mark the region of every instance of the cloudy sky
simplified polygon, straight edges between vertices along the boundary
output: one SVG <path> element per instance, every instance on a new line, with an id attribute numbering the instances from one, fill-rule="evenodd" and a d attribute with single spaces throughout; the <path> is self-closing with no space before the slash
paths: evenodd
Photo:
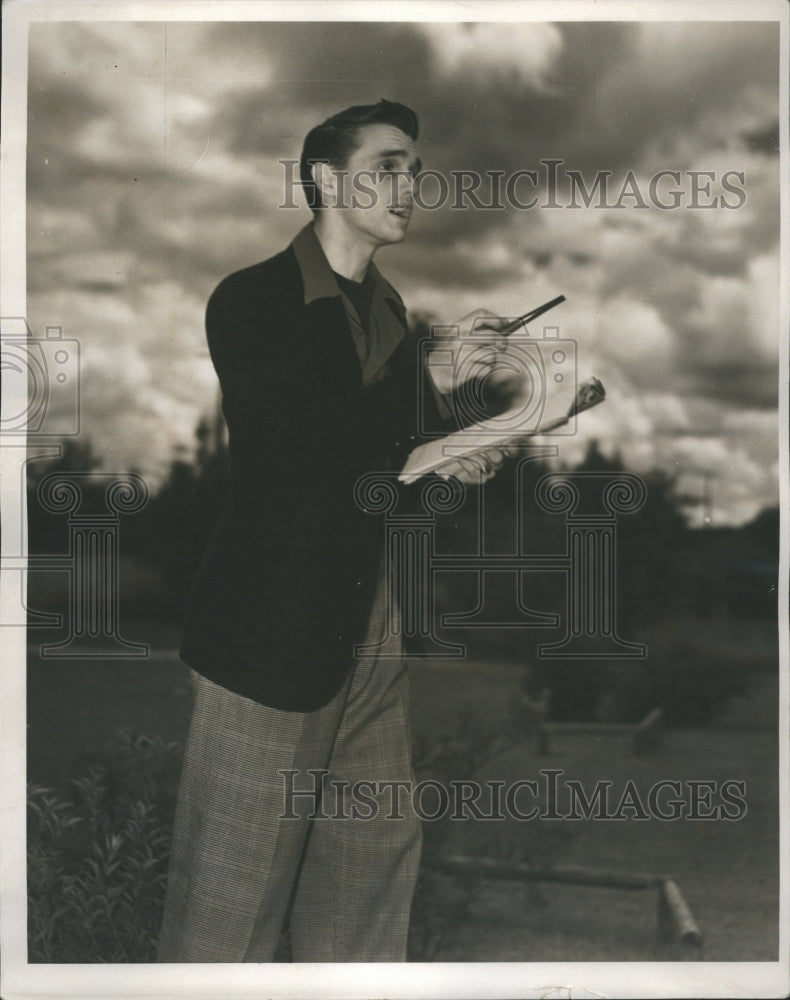
<path id="1" fill-rule="evenodd" d="M 156 484 L 179 445 L 192 447 L 196 421 L 215 407 L 216 382 L 204 344 L 203 315 L 207 297 L 223 275 L 279 251 L 310 217 L 307 208 L 283 209 L 283 159 L 297 159 L 306 130 L 338 108 L 385 97 L 412 105 L 421 117 L 420 151 L 425 166 L 443 172 L 536 170 L 544 187 L 543 159 L 561 159 L 558 208 L 545 207 L 546 190 L 519 187 L 519 198 L 540 197 L 534 209 L 417 211 L 405 245 L 384 250 L 376 260 L 413 311 L 427 312 L 444 324 L 479 306 L 513 316 L 561 293 L 568 299 L 549 320 L 579 343 L 580 375 L 596 373 L 608 387 L 608 402 L 582 420 L 578 439 L 563 446 L 562 457 L 571 462 L 591 435 L 640 471 L 657 465 L 683 474 L 682 488 L 698 492 L 703 469 L 714 473 L 714 521 L 740 523 L 777 498 L 778 281 L 779 277 L 778 24 L 767 22 L 578 23 L 56 23 L 31 25 L 29 46 L 28 171 L 28 319 L 36 332 L 56 323 L 81 345 L 83 427 L 109 469 L 137 467 Z M 615 201 L 630 170 L 646 205 L 633 196 L 612 207 L 569 208 L 564 170 L 579 171 L 589 188 L 599 171 L 610 171 Z M 681 172 L 682 207 L 663 211 L 649 199 L 650 178 L 663 169 Z M 705 203 L 724 194 L 736 208 L 690 208 L 690 170 L 715 173 Z M 728 170 L 742 172 L 742 196 L 727 195 L 720 182 Z M 661 198 L 675 186 L 664 179 Z"/>

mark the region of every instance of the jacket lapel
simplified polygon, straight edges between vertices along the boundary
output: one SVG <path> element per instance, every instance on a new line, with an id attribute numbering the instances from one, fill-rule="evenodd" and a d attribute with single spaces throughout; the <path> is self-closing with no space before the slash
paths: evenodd
<path id="1" fill-rule="evenodd" d="M 362 371 L 341 297 L 315 299 L 304 307 L 300 333 L 313 380 L 321 396 L 333 395 L 359 387 L 362 382 Z"/>

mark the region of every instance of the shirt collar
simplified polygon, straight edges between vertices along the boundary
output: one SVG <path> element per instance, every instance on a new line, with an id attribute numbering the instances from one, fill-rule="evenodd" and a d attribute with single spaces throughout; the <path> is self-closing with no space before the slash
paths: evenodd
<path id="1" fill-rule="evenodd" d="M 295 237 L 292 244 L 294 252 L 302 277 L 304 289 L 304 302 L 307 306 L 316 299 L 341 296 L 342 293 L 316 234 L 312 223 L 308 223 Z M 379 272 L 375 265 L 371 262 L 368 269 L 368 276 L 374 287 L 374 295 L 379 295 L 392 301 L 400 312 L 405 311 L 401 297 Z"/>

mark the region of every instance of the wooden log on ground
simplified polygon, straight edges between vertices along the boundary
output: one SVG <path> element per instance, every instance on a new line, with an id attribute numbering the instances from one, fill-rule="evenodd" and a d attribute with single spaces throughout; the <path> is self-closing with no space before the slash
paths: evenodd
<path id="1" fill-rule="evenodd" d="M 631 890 L 658 889 L 658 929 L 660 939 L 666 942 L 673 941 L 683 945 L 699 947 L 702 943 L 702 934 L 680 890 L 672 878 L 667 875 L 643 872 L 625 872 L 617 870 L 570 865 L 539 867 L 523 862 L 510 862 L 487 858 L 475 858 L 459 855 L 428 857 L 425 863 L 438 870 L 466 878 L 481 878 L 514 881 L 554 883 Z"/>
<path id="2" fill-rule="evenodd" d="M 508 862 L 495 859 L 454 855 L 427 859 L 425 863 L 443 871 L 468 877 L 479 877 L 502 880 L 558 883 L 638 890 L 660 887 L 668 877 L 660 874 L 637 872 L 625 872 L 616 870 L 578 866 L 561 866 L 539 867 L 523 862 Z"/>
<path id="3" fill-rule="evenodd" d="M 671 878 L 666 878 L 659 887 L 659 934 L 665 940 L 673 940 L 685 945 L 699 947 L 702 943 L 702 934 L 679 888 Z"/>
<path id="4" fill-rule="evenodd" d="M 550 733 L 559 734 L 578 734 L 592 736 L 627 736 L 632 734 L 634 730 L 633 724 L 627 723 L 571 722 L 552 721 L 545 723 L 545 727 Z"/>

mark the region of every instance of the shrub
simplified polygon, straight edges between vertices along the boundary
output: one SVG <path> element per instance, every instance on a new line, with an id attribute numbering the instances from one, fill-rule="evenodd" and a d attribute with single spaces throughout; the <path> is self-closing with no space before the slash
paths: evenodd
<path id="1" fill-rule="evenodd" d="M 181 755 L 180 745 L 122 730 L 81 778 L 73 780 L 67 795 L 31 784 L 28 796 L 28 942 L 30 963 L 153 963 L 166 886 L 170 836 Z M 424 823 L 425 851 L 413 907 L 408 958 L 420 961 L 432 961 L 440 950 L 452 955 L 452 936 L 484 888 L 483 878 L 444 874 L 431 866 L 431 858 L 442 853 L 462 852 L 472 855 L 548 864 L 566 844 L 567 831 L 515 824 L 452 823 L 442 820 Z M 479 776 L 491 762 L 528 739 L 534 722 L 528 702 L 514 704 L 511 717 L 487 723 L 471 707 L 457 715 L 450 725 L 415 743 L 415 768 L 418 779 L 429 777 L 442 781 Z M 286 926 L 275 961 L 290 960 Z"/>
<path id="2" fill-rule="evenodd" d="M 122 732 L 83 778 L 74 780 L 67 796 L 31 784 L 28 795 L 28 946 L 30 962 L 65 963 L 128 963 L 153 961 L 166 884 L 170 834 L 181 747 L 131 732 Z"/>

